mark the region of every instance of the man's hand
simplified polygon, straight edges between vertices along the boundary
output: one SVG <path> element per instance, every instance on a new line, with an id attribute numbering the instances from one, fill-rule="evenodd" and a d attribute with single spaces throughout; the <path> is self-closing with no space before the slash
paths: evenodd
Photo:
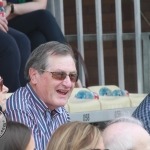
<path id="1" fill-rule="evenodd" d="M 8 28 L 8 24 L 7 20 L 3 17 L 0 16 L 0 30 L 6 32 L 7 34 Z"/>

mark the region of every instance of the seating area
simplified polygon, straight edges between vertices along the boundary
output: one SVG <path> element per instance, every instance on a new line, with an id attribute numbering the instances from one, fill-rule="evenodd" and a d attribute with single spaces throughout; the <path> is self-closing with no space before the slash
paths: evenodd
<path id="1" fill-rule="evenodd" d="M 142 101 L 146 96 L 148 94 L 129 93 L 129 96 L 101 96 L 99 95 L 99 99 L 77 99 L 75 96 L 78 92 L 82 90 L 91 91 L 96 93 L 99 94 L 99 91 L 101 88 L 106 87 L 110 89 L 112 91 L 117 89 L 121 89 L 118 86 L 114 85 L 108 85 L 106 86 L 93 86 L 86 88 L 75 88 L 72 93 L 66 106 L 65 106 L 68 111 L 70 114 L 72 121 L 77 120 L 89 122 L 94 122 L 107 121 L 115 118 L 124 114 L 128 114 L 131 115 L 136 108 Z"/>
<path id="2" fill-rule="evenodd" d="M 100 89 L 105 87 L 111 90 L 111 91 L 115 90 L 120 89 L 118 86 L 114 85 L 109 85 L 105 86 L 91 86 L 87 88 L 74 88 L 74 89 L 69 99 L 67 105 L 66 103 L 65 107 L 70 114 L 72 122 L 73 121 L 78 120 L 86 122 L 97 122 L 108 121 L 124 114 L 126 114 L 131 115 L 136 108 L 142 101 L 146 96 L 148 94 L 129 93 L 129 96 L 101 96 L 100 97 L 99 92 Z M 90 91 L 97 93 L 99 96 L 99 99 L 79 99 L 74 96 L 81 90 Z M 7 99 L 13 93 L 7 93 L 6 95 Z"/>

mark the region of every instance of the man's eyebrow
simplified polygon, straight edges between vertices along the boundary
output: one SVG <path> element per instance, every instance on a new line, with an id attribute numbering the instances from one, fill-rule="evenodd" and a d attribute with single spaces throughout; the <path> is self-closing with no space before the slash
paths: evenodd
<path id="1" fill-rule="evenodd" d="M 65 72 L 66 74 L 66 71 L 64 70 L 58 69 L 52 72 Z M 74 71 L 70 71 L 69 73 L 77 74 L 77 71 L 75 69 Z"/>
<path id="2" fill-rule="evenodd" d="M 69 73 L 77 74 L 77 71 L 73 71 Z"/>

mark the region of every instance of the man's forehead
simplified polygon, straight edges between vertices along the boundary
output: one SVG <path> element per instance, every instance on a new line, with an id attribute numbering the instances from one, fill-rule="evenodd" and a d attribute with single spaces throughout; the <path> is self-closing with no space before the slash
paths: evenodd
<path id="1" fill-rule="evenodd" d="M 119 132 L 120 131 L 124 132 L 122 131 L 127 132 L 136 132 L 138 130 L 144 130 L 142 129 L 144 128 L 139 125 L 134 123 L 128 122 L 118 122 L 114 123 L 108 126 L 105 131 L 111 133 L 109 132 L 114 132 L 115 130 L 117 134 L 117 131 Z"/>
<path id="2" fill-rule="evenodd" d="M 137 125 L 135 123 L 127 122 L 116 122 L 112 124 L 109 126 L 116 127 L 124 128 L 124 126 L 130 126 L 131 127 Z"/>
<path id="3" fill-rule="evenodd" d="M 66 70 L 70 70 L 72 72 L 76 71 L 76 65 L 74 61 L 74 60 L 71 55 L 54 55 L 51 57 L 49 57 L 48 62 L 49 66 L 48 64 L 49 67 L 47 68 L 52 69 L 63 70 L 61 71 Z"/>
<path id="4" fill-rule="evenodd" d="M 65 55 L 49 55 L 48 58 L 50 60 L 56 59 L 60 59 L 70 57 L 74 62 L 74 58 L 69 54 Z"/>
<path id="5" fill-rule="evenodd" d="M 106 128 L 104 131 L 105 133 L 108 132 L 118 131 L 126 128 L 125 127 L 129 126 L 128 125 L 130 126 L 130 124 L 125 122 L 118 122 L 111 124 L 107 127 Z"/>

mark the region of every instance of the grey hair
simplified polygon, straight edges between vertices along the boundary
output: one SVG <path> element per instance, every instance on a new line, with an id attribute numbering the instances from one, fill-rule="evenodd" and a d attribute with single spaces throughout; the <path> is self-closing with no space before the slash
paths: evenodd
<path id="1" fill-rule="evenodd" d="M 74 53 L 70 45 L 66 44 L 64 44 L 54 41 L 50 42 L 48 42 L 44 44 L 42 44 L 33 51 L 30 55 L 27 61 L 25 68 L 24 75 L 27 82 L 30 82 L 29 70 L 30 68 L 34 68 L 36 70 L 41 74 L 44 73 L 40 70 L 46 70 L 50 65 L 48 59 L 49 56 L 54 55 L 63 55 L 61 56 L 70 55 L 73 59 L 75 63 L 76 63 L 76 62 L 75 58 Z"/>
<path id="2" fill-rule="evenodd" d="M 112 124 L 120 122 L 133 123 L 138 125 L 142 127 L 143 127 L 143 123 L 139 120 L 138 119 L 131 116 L 120 116 L 122 117 L 118 117 L 109 122 L 108 123 L 107 127 L 108 126 Z"/>
<path id="3" fill-rule="evenodd" d="M 106 149 L 115 150 L 133 150 L 135 146 L 135 140 L 132 134 L 129 133 L 128 129 L 123 129 L 125 130 L 121 130 L 118 134 L 116 130 L 115 136 L 111 136 L 104 138 L 104 144 Z M 112 124 L 125 122 L 126 123 L 132 123 L 137 125 L 143 127 L 143 124 L 137 119 L 133 117 L 129 116 L 121 116 L 123 117 L 119 117 L 115 119 L 108 123 L 108 126 L 112 125 Z"/>

